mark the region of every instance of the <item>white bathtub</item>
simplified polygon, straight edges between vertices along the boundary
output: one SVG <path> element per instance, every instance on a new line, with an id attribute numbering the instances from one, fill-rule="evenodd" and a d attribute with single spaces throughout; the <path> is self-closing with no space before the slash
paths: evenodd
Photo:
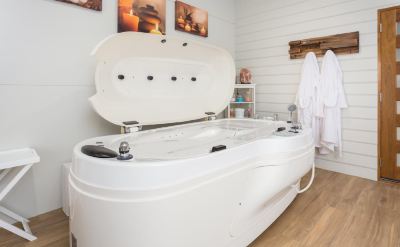
<path id="1" fill-rule="evenodd" d="M 219 247 L 245 247 L 266 229 L 286 208 L 296 196 L 300 178 L 311 169 L 314 159 L 314 147 L 310 130 L 306 129 L 291 137 L 276 136 L 272 133 L 280 126 L 286 126 L 286 123 L 261 120 L 239 120 L 232 119 L 203 122 L 134 133 L 127 135 L 120 135 L 100 137 L 84 141 L 74 148 L 74 158 L 70 176 L 71 209 L 70 220 L 72 243 L 80 247 Z M 81 152 L 81 147 L 90 144 L 99 144 L 116 151 L 121 141 L 127 141 L 131 146 L 134 159 L 127 161 L 89 157 Z M 217 145 L 226 145 L 226 150 L 210 153 L 211 148 Z"/>

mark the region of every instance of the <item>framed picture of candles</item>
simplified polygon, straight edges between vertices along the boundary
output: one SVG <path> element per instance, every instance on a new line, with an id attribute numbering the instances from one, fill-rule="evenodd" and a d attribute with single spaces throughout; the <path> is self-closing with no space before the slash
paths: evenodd
<path id="1" fill-rule="evenodd" d="M 165 34 L 166 26 L 166 0 L 118 0 L 118 32 L 124 32 L 129 31 L 150 33 L 157 34 Z"/>
<path id="2" fill-rule="evenodd" d="M 102 11 L 102 0 L 56 0 L 56 1 L 68 3 L 76 5 L 82 7 L 95 10 L 98 11 Z"/>
<path id="3" fill-rule="evenodd" d="M 179 1 L 175 1 L 175 29 L 181 31 L 197 35 L 204 37 L 208 37 L 208 12 L 204 10 L 198 8 L 184 3 Z"/>

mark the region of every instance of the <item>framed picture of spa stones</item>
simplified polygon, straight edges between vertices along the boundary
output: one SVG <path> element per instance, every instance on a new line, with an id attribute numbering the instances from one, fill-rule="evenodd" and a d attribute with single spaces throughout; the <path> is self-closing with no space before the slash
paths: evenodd
<path id="1" fill-rule="evenodd" d="M 72 4 L 85 8 L 86 8 L 98 11 L 102 11 L 102 0 L 55 0 L 57 1 Z"/>
<path id="2" fill-rule="evenodd" d="M 122 32 L 129 31 L 150 33 L 157 34 L 165 34 L 166 26 L 166 0 L 118 0 L 118 32 Z"/>
<path id="3" fill-rule="evenodd" d="M 208 12 L 204 10 L 198 8 L 184 3 L 176 0 L 175 5 L 175 29 L 180 31 L 189 33 L 197 35 L 204 37 L 208 37 Z"/>

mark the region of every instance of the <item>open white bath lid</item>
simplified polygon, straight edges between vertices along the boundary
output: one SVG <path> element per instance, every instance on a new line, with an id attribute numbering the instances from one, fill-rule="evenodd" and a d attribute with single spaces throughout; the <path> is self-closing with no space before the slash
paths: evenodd
<path id="1" fill-rule="evenodd" d="M 232 56 L 226 51 L 220 48 L 200 42 L 181 38 L 134 32 L 126 32 L 114 35 L 101 42 L 93 52 L 96 56 L 97 64 L 95 79 L 97 93 L 89 99 L 97 113 L 110 122 L 122 126 L 159 124 L 179 122 L 199 119 L 212 114 L 217 114 L 223 111 L 228 104 L 233 93 L 235 80 L 235 67 Z"/>

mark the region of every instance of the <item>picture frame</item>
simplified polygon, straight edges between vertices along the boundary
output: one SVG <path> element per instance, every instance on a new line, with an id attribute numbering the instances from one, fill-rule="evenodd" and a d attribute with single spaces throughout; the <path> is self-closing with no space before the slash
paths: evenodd
<path id="1" fill-rule="evenodd" d="M 204 37 L 208 37 L 208 13 L 207 11 L 190 5 L 180 1 L 175 1 L 175 28 L 176 30 L 196 35 Z"/>
<path id="2" fill-rule="evenodd" d="M 56 1 L 71 4 L 85 8 L 97 11 L 102 11 L 102 0 L 54 0 Z"/>
<path id="3" fill-rule="evenodd" d="M 125 31 L 141 32 L 157 34 L 161 35 L 165 35 L 166 31 L 166 0 L 118 0 L 118 32 L 127 32 Z"/>

